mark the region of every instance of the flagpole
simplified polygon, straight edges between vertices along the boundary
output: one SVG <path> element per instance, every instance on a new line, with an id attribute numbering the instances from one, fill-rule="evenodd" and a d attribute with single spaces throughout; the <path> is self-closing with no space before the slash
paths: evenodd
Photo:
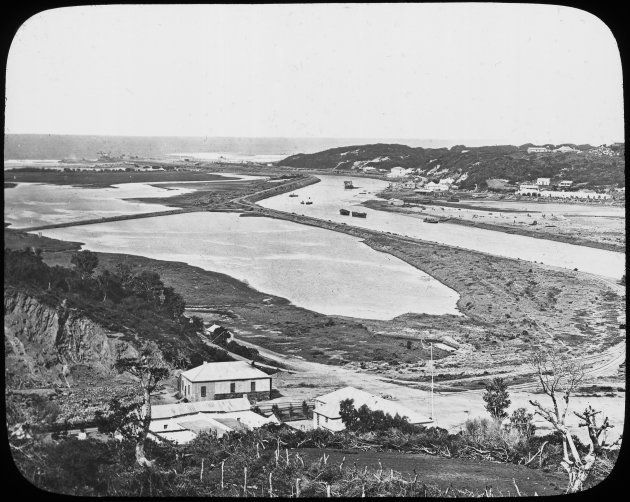
<path id="1" fill-rule="evenodd" d="M 430 345 L 431 365 L 431 418 L 435 423 L 434 410 L 434 398 L 433 400 L 434 392 L 434 373 L 433 358 L 433 354 L 432 341 Z"/>

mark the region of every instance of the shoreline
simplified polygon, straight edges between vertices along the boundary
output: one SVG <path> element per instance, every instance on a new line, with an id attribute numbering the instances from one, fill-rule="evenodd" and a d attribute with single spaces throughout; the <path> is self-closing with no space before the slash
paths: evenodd
<path id="1" fill-rule="evenodd" d="M 578 237 L 572 237 L 549 233 L 544 233 L 524 228 L 516 228 L 484 222 L 475 222 L 458 218 L 452 218 L 439 218 L 441 222 L 446 222 L 459 225 L 524 236 L 544 240 L 548 240 L 586 247 L 616 252 L 625 253 L 627 247 L 618 244 L 604 243 Z M 406 210 L 402 208 L 390 205 L 385 202 L 375 200 L 371 200 L 362 203 L 361 205 L 369 208 L 375 210 L 398 213 L 413 217 L 421 218 L 429 216 L 434 216 L 427 213 Z"/>
<path id="2" fill-rule="evenodd" d="M 219 281 L 216 272 L 204 271 L 183 263 L 153 260 L 129 255 L 111 255 L 123 260 L 152 265 L 167 275 L 173 284 L 186 290 L 186 301 L 195 304 L 208 305 L 195 289 L 199 283 L 213 284 L 212 289 L 201 288 L 209 297 L 223 295 L 225 302 L 214 298 L 209 307 L 217 318 L 239 333 L 240 337 L 281 353 L 302 354 L 306 359 L 333 365 L 358 365 L 362 361 L 372 370 L 387 378 L 404 376 L 397 367 L 401 363 L 421 374 L 425 371 L 413 364 L 429 357 L 423 349 L 404 350 L 405 340 L 439 340 L 446 336 L 456 341 L 461 347 L 453 353 L 438 353 L 437 357 L 449 360 L 449 366 L 439 369 L 442 375 L 473 377 L 482 381 L 502 367 L 496 363 L 505 355 L 506 346 L 515 359 L 509 363 L 516 366 L 516 359 L 522 360 L 533 344 L 545 341 L 547 329 L 559 332 L 546 341 L 564 340 L 581 353 L 601 351 L 619 341 L 620 334 L 611 323 L 601 326 L 596 322 L 617 313 L 618 291 L 623 289 L 602 278 L 459 248 L 262 208 L 255 201 L 318 182 L 318 178 L 310 176 L 291 180 L 277 186 L 231 199 L 237 207 L 230 212 L 277 218 L 353 235 L 375 250 L 396 256 L 459 293 L 458 309 L 466 316 L 460 317 L 405 314 L 387 322 L 322 315 L 281 302 L 290 302 L 258 291 L 245 293 L 246 284 L 228 276 Z M 560 304 L 565 315 L 558 316 L 555 308 L 546 309 L 551 299 Z M 221 288 L 238 293 L 225 296 Z M 466 388 L 479 384 L 461 383 Z M 567 319 L 575 319 L 572 324 L 567 325 Z M 205 210 L 197 205 L 194 211 Z M 600 300 L 584 301 L 585 297 Z M 19 233 L 20 229 L 7 229 Z"/>

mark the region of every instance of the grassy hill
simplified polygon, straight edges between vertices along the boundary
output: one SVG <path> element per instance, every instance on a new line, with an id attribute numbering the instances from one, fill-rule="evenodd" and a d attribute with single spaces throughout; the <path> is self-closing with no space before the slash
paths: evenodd
<path id="1" fill-rule="evenodd" d="M 623 145 L 612 148 L 619 155 L 609 156 L 590 153 L 591 145 L 570 145 L 581 151 L 575 152 L 526 153 L 530 143 L 519 147 L 511 145 L 472 147 L 457 145 L 450 148 L 414 148 L 399 144 L 373 144 L 335 148 L 312 154 L 299 154 L 288 157 L 279 162 L 279 166 L 310 169 L 341 171 L 351 173 L 367 166 L 388 171 L 395 166 L 416 169 L 418 175 L 437 180 L 447 177 L 454 177 L 461 188 L 486 187 L 487 179 L 505 179 L 513 183 L 534 179 L 538 177 L 550 177 L 553 181 L 570 180 L 577 184 L 582 183 L 590 187 L 608 185 L 625 186 L 624 170 L 625 166 Z"/>

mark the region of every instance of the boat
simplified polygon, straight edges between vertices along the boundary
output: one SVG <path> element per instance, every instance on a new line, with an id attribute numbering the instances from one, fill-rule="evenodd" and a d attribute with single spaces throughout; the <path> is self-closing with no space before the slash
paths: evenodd
<path id="1" fill-rule="evenodd" d="M 438 218 L 434 217 L 427 217 L 422 221 L 429 223 L 439 223 L 440 220 Z"/>
<path id="2" fill-rule="evenodd" d="M 304 204 L 305 204 L 305 200 L 304 202 L 303 200 L 299 203 Z"/>
<path id="3" fill-rule="evenodd" d="M 290 197 L 298 197 L 298 194 L 293 193 L 288 196 Z"/>
<path id="4" fill-rule="evenodd" d="M 459 202 L 460 200 L 460 199 L 454 196 L 451 196 L 448 200 L 451 202 Z"/>
<path id="5" fill-rule="evenodd" d="M 353 211 L 352 210 L 351 215 L 354 217 L 366 218 L 367 214 L 368 213 L 363 212 L 359 212 Z"/>
<path id="6" fill-rule="evenodd" d="M 304 202 L 306 203 L 304 204 L 309 205 L 313 204 L 313 202 L 309 200 L 309 201 Z"/>
<path id="7" fill-rule="evenodd" d="M 342 209 L 339 210 L 340 214 L 343 215 L 350 215 L 350 211 L 342 208 Z"/>
<path id="8" fill-rule="evenodd" d="M 352 181 L 344 181 L 344 188 L 347 189 L 351 189 L 355 188 Z"/>

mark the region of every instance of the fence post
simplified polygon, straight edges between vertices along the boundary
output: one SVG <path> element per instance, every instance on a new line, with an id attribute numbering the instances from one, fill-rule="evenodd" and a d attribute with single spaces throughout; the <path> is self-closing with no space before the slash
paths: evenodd
<path id="1" fill-rule="evenodd" d="M 224 487 L 224 462 L 226 461 L 222 461 L 221 466 L 221 488 L 223 491 Z"/>
<path id="2" fill-rule="evenodd" d="M 203 481 L 204 464 L 204 459 L 202 458 L 201 466 L 200 477 L 200 481 Z"/>
<path id="3" fill-rule="evenodd" d="M 269 496 L 272 497 L 273 497 L 272 479 L 272 472 L 270 472 L 269 475 Z"/>
<path id="4" fill-rule="evenodd" d="M 300 478 L 297 478 L 296 481 L 296 498 L 300 496 Z"/>
<path id="5" fill-rule="evenodd" d="M 244 481 L 243 492 L 245 496 L 247 493 L 247 467 L 244 467 Z"/>

